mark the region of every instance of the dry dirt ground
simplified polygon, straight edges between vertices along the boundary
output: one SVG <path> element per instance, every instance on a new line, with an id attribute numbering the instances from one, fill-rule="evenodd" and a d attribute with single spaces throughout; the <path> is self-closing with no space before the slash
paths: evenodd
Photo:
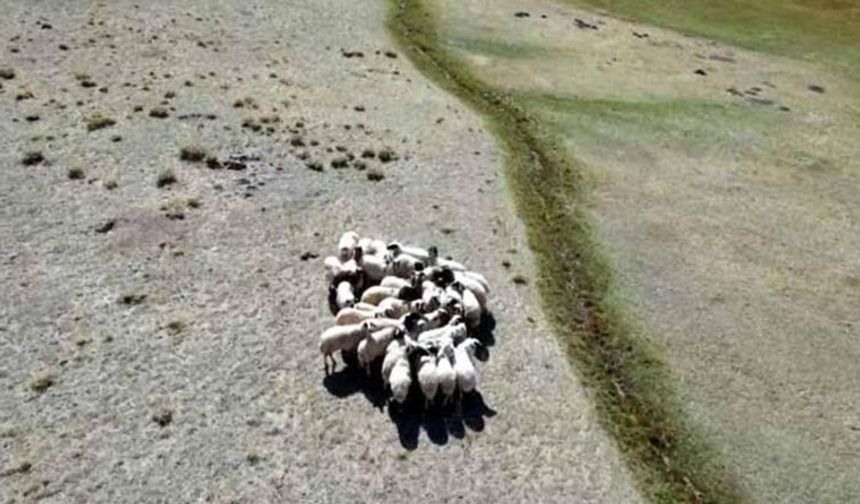
<path id="1" fill-rule="evenodd" d="M 501 176 L 500 155 L 478 118 L 425 80 L 393 47 L 384 29 L 385 4 L 380 1 L 3 1 L 0 5 L 0 237 L 0 502 L 363 502 L 423 498 L 431 502 L 640 502 L 631 481 L 538 309 L 533 286 L 512 284 L 514 274 L 534 275 L 520 224 L 513 214 Z M 431 244 L 486 273 L 493 286 L 494 344 L 482 378 L 483 400 L 469 405 L 466 418 L 390 414 L 357 375 L 340 373 L 325 380 L 316 337 L 330 322 L 321 262 L 347 227 L 371 235 Z"/>
<path id="2" fill-rule="evenodd" d="M 745 489 L 759 502 L 854 502 L 860 494 L 860 367 L 856 366 L 860 355 L 860 168 L 860 97 L 856 80 L 830 73 L 816 64 L 763 54 L 625 21 L 551 1 L 515 1 L 450 0 L 440 10 L 445 41 L 487 82 L 511 92 L 520 103 L 553 127 L 585 168 L 600 238 L 611 255 L 633 314 L 649 338 L 661 343 L 678 381 L 685 406 L 723 456 Z"/>

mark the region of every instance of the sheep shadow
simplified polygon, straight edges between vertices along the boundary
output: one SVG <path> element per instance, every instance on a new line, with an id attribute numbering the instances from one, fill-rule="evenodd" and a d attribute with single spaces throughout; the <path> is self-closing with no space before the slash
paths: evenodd
<path id="1" fill-rule="evenodd" d="M 421 430 L 425 432 L 430 442 L 439 445 L 446 445 L 451 438 L 460 439 L 465 437 L 467 429 L 477 433 L 483 431 L 486 425 L 486 419 L 494 416 L 498 413 L 487 404 L 479 391 L 468 392 L 460 398 L 459 407 L 456 400 L 444 405 L 440 394 L 430 406 L 425 408 L 425 399 L 417 383 L 413 383 L 406 401 L 402 405 L 390 400 L 390 394 L 383 384 L 380 358 L 370 366 L 370 373 L 359 367 L 355 352 L 342 352 L 343 364 L 323 379 L 323 386 L 336 398 L 345 398 L 360 393 L 376 408 L 383 412 L 387 408 L 389 417 L 396 427 L 401 444 L 406 450 L 413 450 L 418 447 Z M 489 361 L 489 348 L 495 344 L 494 330 L 497 322 L 491 313 L 484 313 L 480 327 L 471 335 L 482 343 L 476 352 L 476 358 L 482 362 Z"/>
<path id="2" fill-rule="evenodd" d="M 423 430 L 431 442 L 438 445 L 446 445 L 451 437 L 461 439 L 465 437 L 467 429 L 476 432 L 482 432 L 486 426 L 485 419 L 495 416 L 497 412 L 488 406 L 480 392 L 474 391 L 463 395 L 459 408 L 453 400 L 444 406 L 439 398 L 426 409 L 425 400 L 416 386 L 411 392 L 406 402 L 401 405 L 390 401 L 388 409 L 389 417 L 396 426 L 401 444 L 406 450 L 413 450 L 418 447 L 421 430 Z"/>

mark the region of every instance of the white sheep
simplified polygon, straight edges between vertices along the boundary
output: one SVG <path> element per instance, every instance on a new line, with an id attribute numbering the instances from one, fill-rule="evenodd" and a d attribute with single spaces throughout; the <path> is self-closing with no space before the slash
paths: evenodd
<path id="1" fill-rule="evenodd" d="M 358 266 L 362 269 L 365 275 L 370 283 L 376 283 L 381 281 L 386 275 L 386 271 L 390 268 L 385 257 L 381 256 L 364 254 L 362 253 L 357 261 Z"/>
<path id="2" fill-rule="evenodd" d="M 454 349 L 450 344 L 439 348 L 437 355 L 436 375 L 439 388 L 443 394 L 446 404 L 456 389 L 456 375 L 451 360 L 453 357 Z"/>
<path id="3" fill-rule="evenodd" d="M 357 353 L 359 362 L 362 367 L 367 367 L 369 373 L 369 364 L 385 353 L 387 348 L 398 333 L 398 328 L 394 327 L 385 327 L 377 330 L 371 330 L 367 336 L 358 344 Z"/>
<path id="4" fill-rule="evenodd" d="M 374 305 L 368 303 L 364 303 L 359 301 L 352 307 L 358 310 L 365 311 L 375 312 L 375 311 L 378 307 Z"/>
<path id="5" fill-rule="evenodd" d="M 439 342 L 451 341 L 456 345 L 466 338 L 467 334 L 467 327 L 458 316 L 451 319 L 448 325 L 434 329 L 426 330 L 418 335 L 418 343 L 429 345 L 440 344 Z"/>
<path id="6" fill-rule="evenodd" d="M 406 400 L 412 382 L 411 371 L 407 354 L 403 355 L 395 362 L 389 376 L 389 384 L 392 392 L 392 396 L 395 401 L 402 404 Z"/>
<path id="7" fill-rule="evenodd" d="M 353 231 L 346 231 L 341 237 L 338 243 L 338 250 L 340 261 L 347 261 L 353 258 L 354 253 L 359 243 L 359 235 Z"/>
<path id="8" fill-rule="evenodd" d="M 374 305 L 378 305 L 384 299 L 391 297 L 397 297 L 400 291 L 399 288 L 377 286 L 373 286 L 365 290 L 361 298 L 361 303 L 368 303 Z"/>
<path id="9" fill-rule="evenodd" d="M 426 249 L 419 247 L 403 245 L 399 242 L 393 241 L 388 244 L 387 249 L 395 258 L 402 254 L 408 255 L 425 264 L 430 258 L 430 252 Z"/>
<path id="10" fill-rule="evenodd" d="M 345 280 L 338 282 L 336 289 L 336 304 L 339 310 L 341 309 L 354 306 L 356 300 L 352 282 Z"/>
<path id="11" fill-rule="evenodd" d="M 461 393 L 466 393 L 477 389 L 479 382 L 479 373 L 474 361 L 474 353 L 479 342 L 473 338 L 469 338 L 454 347 L 454 370 L 456 375 L 457 387 Z"/>
<path id="12" fill-rule="evenodd" d="M 380 286 L 386 287 L 399 288 L 408 287 L 412 285 L 410 281 L 396 276 L 386 276 L 380 281 Z"/>
<path id="13" fill-rule="evenodd" d="M 414 273 L 423 269 L 425 264 L 421 261 L 413 257 L 406 254 L 400 254 L 395 256 L 390 253 L 385 256 L 386 263 L 385 274 L 396 276 L 403 278 L 411 278 Z"/>
<path id="14" fill-rule="evenodd" d="M 437 247 L 430 247 L 428 257 L 426 264 L 430 266 L 446 267 L 454 271 L 464 271 L 466 270 L 465 266 L 458 262 L 450 259 L 439 257 Z"/>
<path id="15" fill-rule="evenodd" d="M 487 305 L 488 291 L 480 281 L 466 274 L 469 272 L 455 272 L 455 281 L 461 284 L 473 293 L 480 304 L 482 311 L 485 310 Z"/>
<path id="16" fill-rule="evenodd" d="M 333 355 L 336 351 L 351 350 L 355 349 L 361 340 L 367 336 L 370 328 L 368 322 L 363 322 L 359 324 L 344 325 L 331 327 L 322 333 L 320 337 L 320 350 L 323 355 L 325 369 L 327 375 L 329 370 L 328 365 L 329 360 L 331 361 L 333 370 L 336 364 Z"/>
<path id="17" fill-rule="evenodd" d="M 417 370 L 417 377 L 420 388 L 425 398 L 425 407 L 429 406 L 437 394 L 439 383 L 436 368 L 436 355 L 420 355 Z"/>
<path id="18" fill-rule="evenodd" d="M 431 311 L 437 309 L 440 305 L 445 291 L 430 280 L 425 280 L 421 283 L 422 291 L 422 305 L 426 310 Z"/>
<path id="19" fill-rule="evenodd" d="M 449 322 L 451 318 L 450 312 L 441 308 L 426 314 L 424 318 L 426 321 L 426 325 L 425 327 L 427 330 L 439 328 L 443 326 Z"/>
<path id="20" fill-rule="evenodd" d="M 360 239 L 358 243 L 358 247 L 362 249 L 365 254 L 375 255 L 379 256 L 384 255 L 387 249 L 386 243 L 380 240 L 365 237 Z"/>
<path id="21" fill-rule="evenodd" d="M 382 299 L 373 312 L 378 316 L 393 319 L 398 319 L 411 311 L 411 305 L 403 300 L 393 297 Z"/>
<path id="22" fill-rule="evenodd" d="M 483 310 L 480 303 L 474 293 L 470 289 L 464 288 L 461 293 L 463 302 L 463 316 L 469 328 L 474 329 L 480 325 Z"/>
<path id="23" fill-rule="evenodd" d="M 384 383 L 388 385 L 391 372 L 393 369 L 395 363 L 402 357 L 406 355 L 408 349 L 407 344 L 405 339 L 400 339 L 394 338 L 389 344 L 386 349 L 381 369 L 382 378 Z"/>
<path id="24" fill-rule="evenodd" d="M 355 306 L 351 307 L 347 307 L 339 310 L 336 316 L 336 325 L 344 325 L 357 324 L 369 319 L 373 319 L 376 315 L 375 311 L 359 309 Z"/>

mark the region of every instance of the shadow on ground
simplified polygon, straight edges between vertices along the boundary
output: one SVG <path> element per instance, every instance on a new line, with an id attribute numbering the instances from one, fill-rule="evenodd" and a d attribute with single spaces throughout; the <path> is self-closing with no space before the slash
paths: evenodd
<path id="1" fill-rule="evenodd" d="M 421 431 L 425 432 L 429 441 L 443 446 L 452 437 L 459 439 L 465 437 L 466 429 L 480 433 L 485 427 L 485 419 L 494 417 L 498 413 L 486 404 L 480 392 L 474 391 L 463 395 L 455 394 L 454 399 L 445 404 L 440 393 L 432 404 L 426 406 L 421 390 L 414 380 L 406 403 L 399 404 L 390 400 L 390 393 L 383 384 L 380 359 L 371 366 L 370 373 L 359 367 L 354 354 L 343 353 L 342 358 L 345 364 L 324 378 L 323 385 L 335 397 L 344 398 L 360 393 L 376 408 L 383 412 L 387 407 L 388 415 L 397 428 L 402 447 L 411 450 L 417 448 Z M 472 335 L 483 344 L 476 353 L 476 358 L 483 363 L 489 360 L 489 349 L 496 342 L 493 334 L 496 324 L 493 314 L 485 314 L 479 329 Z"/>

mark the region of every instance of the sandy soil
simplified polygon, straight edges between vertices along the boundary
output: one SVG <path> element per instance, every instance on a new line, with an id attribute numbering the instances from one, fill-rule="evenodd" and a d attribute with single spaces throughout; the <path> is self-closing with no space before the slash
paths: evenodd
<path id="1" fill-rule="evenodd" d="M 533 287 L 512 284 L 513 274 L 534 275 L 521 227 L 508 202 L 496 147 L 476 116 L 427 82 L 394 49 L 385 32 L 383 1 L 224 1 L 2 2 L 0 31 L 0 238 L 0 502 L 366 502 L 401 498 L 448 502 L 639 502 L 639 498 L 537 307 Z M 486 274 L 492 283 L 496 343 L 484 368 L 482 402 L 470 404 L 467 417 L 391 415 L 359 378 L 347 371 L 325 380 L 316 335 L 330 323 L 321 260 L 343 229 L 438 246 Z M 385 149 L 394 154 L 387 163 L 378 158 Z"/>
<path id="2" fill-rule="evenodd" d="M 856 398 L 860 291 L 860 265 L 856 251 L 860 245 L 860 169 L 857 136 L 857 84 L 807 63 L 765 55 L 576 9 L 558 2 L 497 2 L 488 10 L 486 1 L 445 1 L 442 20 L 448 45 L 462 54 L 483 79 L 512 92 L 557 131 L 586 166 L 593 189 L 593 212 L 602 238 L 612 256 L 634 314 L 649 337 L 663 345 L 689 411 L 740 477 L 741 485 L 760 502 L 849 502 L 860 493 L 860 412 Z"/>

